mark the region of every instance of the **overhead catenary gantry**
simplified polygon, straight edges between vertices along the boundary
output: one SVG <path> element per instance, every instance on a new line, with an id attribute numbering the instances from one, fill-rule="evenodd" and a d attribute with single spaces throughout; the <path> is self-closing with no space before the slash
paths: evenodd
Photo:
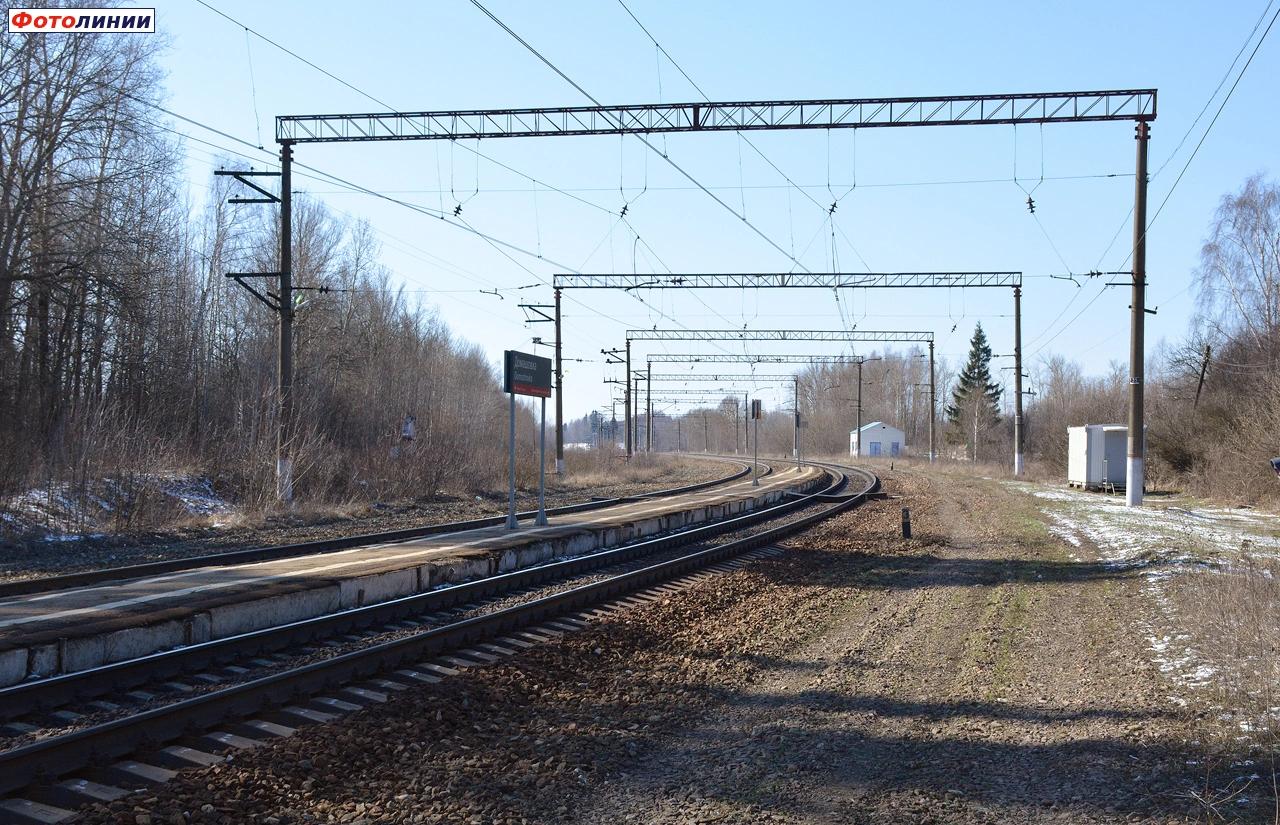
<path id="1" fill-rule="evenodd" d="M 279 289 L 280 349 L 290 346 L 293 313 L 290 254 L 292 241 L 290 175 L 294 144 L 571 136 L 939 126 L 959 126 L 1132 121 L 1137 122 L 1138 166 L 1135 189 L 1129 446 L 1127 497 L 1130 505 L 1141 504 L 1143 480 L 1142 406 L 1146 215 L 1146 155 L 1150 123 L 1157 115 L 1156 89 L 1132 89 L 1006 94 L 647 104 L 277 116 L 275 137 L 281 148 L 281 213 Z M 285 500 L 291 495 L 293 423 L 291 364 L 282 354 L 279 379 L 278 495 Z M 556 340 L 557 471 L 563 468 L 562 378 L 559 335 Z M 563 287 L 555 287 L 556 305 Z"/>
<path id="2" fill-rule="evenodd" d="M 650 376 L 653 381 L 711 382 L 730 383 L 745 382 L 764 383 L 778 381 L 788 381 L 793 378 L 793 374 L 767 374 L 739 373 L 699 374 L 661 373 Z"/>
<path id="3" fill-rule="evenodd" d="M 625 344 L 625 361 L 628 375 L 631 369 L 632 342 L 645 340 L 666 341 L 674 340 L 719 342 L 724 341 L 800 341 L 920 343 L 927 343 L 929 350 L 930 397 L 928 423 L 930 462 L 936 459 L 935 422 L 936 414 L 934 333 L 930 331 L 872 330 L 845 329 L 839 330 L 726 330 L 652 329 L 648 330 L 627 330 Z M 648 355 L 646 375 L 652 373 L 652 365 L 657 359 L 655 355 Z M 850 356 L 850 363 L 860 363 L 861 356 Z M 628 456 L 632 448 L 628 443 Z"/>
<path id="4" fill-rule="evenodd" d="M 653 363 L 770 363 L 816 365 L 845 364 L 861 365 L 865 359 L 863 355 L 749 354 L 721 353 L 655 353 L 646 356 L 650 370 Z M 770 376 L 791 381 L 795 387 L 795 398 L 796 408 L 793 412 L 793 448 L 795 459 L 799 459 L 798 376 L 793 374 L 789 376 Z M 933 428 L 932 414 L 934 409 L 934 375 L 932 359 L 933 332 L 914 333 L 930 343 L 931 358 L 930 363 L 930 434 L 932 446 Z M 671 378 L 683 377 L 678 374 L 669 374 Z M 636 373 L 643 376 L 642 370 Z M 859 402 L 859 415 L 862 410 Z"/>
<path id="5" fill-rule="evenodd" d="M 703 363 L 774 364 L 793 364 L 812 365 L 835 364 L 855 364 L 863 356 L 853 355 L 762 354 L 706 353 L 654 353 L 645 357 L 649 363 Z"/>
<path id="6" fill-rule="evenodd" d="M 281 143 L 501 138 L 695 132 L 1018 124 L 1129 120 L 1147 121 L 1156 118 L 1156 89 L 977 95 L 646 104 L 282 116 L 276 118 L 276 140 Z"/>
<path id="7" fill-rule="evenodd" d="M 844 288 L 962 288 L 1017 287 L 1022 286 L 1022 271 L 996 271 L 992 272 L 907 272 L 885 273 L 805 273 L 789 272 L 767 273 L 673 273 L 652 275 L 584 274 L 558 274 L 553 276 L 554 288 L 605 289 L 637 290 L 642 289 L 720 289 L 787 288 L 835 289 Z"/>
<path id="8" fill-rule="evenodd" d="M 1021 344 L 1021 305 L 1022 271 L 957 271 L 866 273 L 675 273 L 656 275 L 589 273 L 553 275 L 558 319 L 561 290 L 567 288 L 598 289 L 689 289 L 896 288 L 1013 288 L 1015 314 L 1014 473 L 1021 476 L 1023 470 L 1023 408 Z M 917 341 L 920 333 L 886 332 L 862 332 L 863 338 L 849 339 L 843 331 L 636 330 L 627 332 L 627 361 L 629 365 L 631 340 L 849 340 L 894 342 Z M 936 460 L 935 408 L 933 404 L 934 344 L 930 339 L 931 410 L 930 415 L 929 461 Z M 557 323 L 555 332 L 558 352 L 562 338 L 561 325 Z M 557 419 L 557 440 L 562 442 L 563 421 Z M 628 443 L 627 455 L 633 453 Z"/>

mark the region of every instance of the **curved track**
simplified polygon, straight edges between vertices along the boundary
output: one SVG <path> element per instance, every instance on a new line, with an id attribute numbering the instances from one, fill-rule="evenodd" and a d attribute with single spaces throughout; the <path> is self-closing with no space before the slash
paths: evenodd
<path id="1" fill-rule="evenodd" d="M 757 552 L 822 520 L 859 505 L 879 491 L 879 479 L 869 471 L 810 461 L 825 470 L 831 482 L 822 489 L 759 511 L 612 550 L 532 568 L 330 616 L 155 655 L 36 683 L 0 691 L 0 709 L 9 701 L 31 708 L 79 701 L 196 668 L 254 655 L 376 622 L 400 622 L 402 635 L 223 687 L 0 752 L 0 794 L 34 788 L 45 799 L 89 788 L 82 779 L 58 783 L 58 777 L 107 764 L 137 751 L 197 735 L 206 751 L 253 743 L 226 731 L 204 734 L 222 726 L 241 731 L 258 731 L 261 739 L 283 730 L 268 720 L 240 721 L 257 713 L 284 713 L 295 725 L 358 707 L 362 700 L 386 701 L 385 690 L 401 689 L 414 681 L 431 681 L 458 656 L 494 659 L 484 652 L 529 647 L 530 627 L 553 635 L 585 624 L 570 614 L 656 587 Z M 599 571 L 667 552 L 673 556 L 540 596 L 535 589 L 592 571 Z M 483 599 L 502 605 L 496 597 L 526 594 L 534 589 L 535 598 L 485 611 Z M 435 624 L 425 617 L 451 609 L 467 615 Z M 0 801 L 0 818 L 24 804 L 27 800 Z M 315 698 L 324 691 L 338 691 L 347 699 Z M 406 621 L 427 626 L 404 631 Z M 762 524 L 780 519 L 783 523 L 758 529 Z M 814 512 L 799 512 L 821 504 Z"/>

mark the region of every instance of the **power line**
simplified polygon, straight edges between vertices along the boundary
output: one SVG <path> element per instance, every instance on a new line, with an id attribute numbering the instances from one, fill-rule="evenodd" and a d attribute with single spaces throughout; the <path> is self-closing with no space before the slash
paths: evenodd
<path id="1" fill-rule="evenodd" d="M 1150 228 L 1158 218 L 1213 128 L 1224 109 L 1275 23 L 1280 16 L 1280 8 L 1278 8 L 1254 48 L 1214 115 L 1180 172 L 1146 227 L 1143 231 L 1143 236 L 1149 232 Z M 1120 266 L 1127 264 L 1132 254 L 1132 249 Z"/>
<path id="2" fill-rule="evenodd" d="M 623 0 L 618 0 L 619 4 L 647 37 L 653 42 L 655 46 L 706 101 L 710 102 L 711 98 L 707 94 L 692 78 L 629 8 Z M 800 187 L 746 135 L 738 132 L 739 142 L 744 142 L 772 168 L 792 187 L 797 189 L 820 210 L 826 212 L 827 208 L 804 189 Z M 856 247 L 848 237 L 844 236 L 846 242 L 862 264 L 870 271 L 869 267 Z M 741 217 L 745 220 L 745 206 Z M 739 166 L 741 170 L 741 158 L 739 152 Z M 739 189 L 745 189 L 740 183 Z"/>
<path id="3" fill-rule="evenodd" d="M 540 251 L 534 252 L 478 230 L 465 220 L 459 221 L 449 217 L 441 210 L 436 210 L 391 197 L 387 194 L 363 187 L 329 174 L 320 172 L 331 179 L 359 192 L 383 199 L 437 218 L 451 225 L 469 232 L 482 239 L 512 263 L 549 286 L 542 277 L 509 255 L 505 250 L 509 249 L 569 271 L 578 271 L 573 268 L 542 255 Z M 203 0 L 197 0 L 203 5 L 231 22 L 260 37 L 265 41 L 370 100 L 387 109 L 395 111 L 395 107 L 352 84 L 260 33 L 251 29 Z M 464 149 L 536 184 L 540 183 L 545 187 L 591 207 L 612 215 L 613 211 L 540 180 L 461 143 Z M 661 263 L 661 259 L 649 243 L 643 239 L 629 222 L 624 221 L 635 237 L 637 243 L 642 245 Z M 570 297 L 573 302 L 583 306 L 601 317 L 612 320 L 609 316 Z M 227 137 L 258 149 L 247 142 L 223 133 Z M 295 165 L 315 171 L 320 171 L 295 161 Z M 698 184 L 692 177 L 686 174 L 691 182 Z M 661 265 L 669 269 L 665 263 Z"/>
<path id="4" fill-rule="evenodd" d="M 784 249 L 750 221 L 745 215 L 740 213 L 705 186 L 668 155 L 660 150 L 641 134 L 632 133 L 634 137 L 660 157 L 669 165 L 725 209 L 737 217 L 754 233 L 779 252 L 802 268 L 809 271 Z M 478 0 L 471 0 L 472 4 L 565 81 L 598 107 L 603 108 L 603 104 L 489 10 Z M 605 112 L 604 117 L 613 118 Z"/>
<path id="5" fill-rule="evenodd" d="M 1236 65 L 1261 25 L 1275 0 L 1269 0 L 1226 71 L 1198 114 L 1186 131 L 1174 149 L 1151 177 L 1156 178 L 1179 152 L 1229 78 Z"/>
<path id="6" fill-rule="evenodd" d="M 1141 231 L 1141 238 L 1149 233 L 1151 227 L 1159 217 L 1165 207 L 1207 138 L 1253 60 L 1280 15 L 1280 9 L 1277 9 L 1260 38 L 1258 40 L 1249 56 L 1215 113 L 1181 170 L 1152 217 Z M 1064 332 L 1068 328 L 1091 306 L 1098 300 L 1107 288 L 1103 286 L 1095 296 L 1086 304 L 1084 308 L 1032 353 L 1033 356 L 1041 351 Z M 1078 290 L 1076 295 L 1050 324 L 1046 331 L 1062 316 L 1078 296 Z M 1123 268 L 1131 260 L 1133 252 L 1132 246 L 1127 255 L 1118 268 Z M 1256 24 L 1250 35 L 1250 40 L 1257 29 Z M 1111 242 L 1114 243 L 1119 234 L 1119 229 Z M 1238 53 L 1236 59 L 1232 64 L 1233 67 L 1240 57 Z M 1268 11 L 1272 3 L 1268 3 Z M 1262 14 L 1265 18 L 1266 9 Z M 1129 215 L 1133 215 L 1132 208 Z M 1222 84 L 1218 84 L 1220 90 Z M 1247 39 L 1245 45 L 1250 41 Z M 1214 95 L 1218 94 L 1216 89 Z M 1210 104 L 1206 103 L 1206 108 Z M 1213 95 L 1209 100 L 1212 101 Z M 1230 68 L 1227 73 L 1230 74 Z"/>

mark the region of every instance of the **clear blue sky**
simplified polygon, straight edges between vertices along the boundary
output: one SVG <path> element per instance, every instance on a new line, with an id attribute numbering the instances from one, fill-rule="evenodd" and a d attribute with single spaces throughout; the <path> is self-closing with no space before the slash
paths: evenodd
<path id="1" fill-rule="evenodd" d="M 1011 269 L 1025 272 L 1024 343 L 1029 363 L 1057 351 L 1098 373 L 1127 360 L 1128 290 L 1109 289 L 1065 329 L 1100 289 L 1043 276 L 1120 267 L 1129 251 L 1134 159 L 1133 123 L 753 133 L 750 140 L 822 205 L 841 195 L 834 257 L 827 213 L 786 182 L 733 133 L 657 137 L 677 162 L 813 271 Z M 1151 211 L 1162 202 L 1217 106 L 1217 100 L 1179 152 L 1173 153 L 1264 10 L 1263 2 L 867 3 L 662 2 L 627 0 L 637 17 L 713 100 L 954 94 L 1157 87 L 1160 106 L 1151 141 Z M 544 256 L 502 255 L 484 241 L 418 212 L 304 177 L 296 186 L 377 227 L 386 263 L 415 296 L 435 306 L 458 335 L 483 345 L 496 365 L 504 348 L 528 348 L 531 336 L 552 337 L 550 325 L 524 326 L 517 301 L 551 302 L 546 286 L 490 296 L 479 290 L 549 282 L 557 261 L 582 271 L 786 271 L 791 262 L 632 138 L 486 140 L 479 150 L 528 176 L 523 178 L 448 142 L 300 146 L 297 160 L 434 210 L 463 204 L 463 218 L 478 229 Z M 393 107 L 408 110 L 584 104 L 588 102 L 466 0 L 355 3 L 210 1 L 211 5 Z M 941 355 L 959 361 L 976 322 L 983 322 L 998 353 L 1012 349 L 1011 299 L 1006 291 L 845 291 L 839 307 L 830 291 L 573 294 L 566 306 L 566 355 L 594 362 L 568 364 L 566 413 L 578 416 L 608 400 L 603 378 L 620 372 L 599 362 L 599 349 L 622 345 L 624 327 L 841 328 L 934 330 Z M 376 110 L 383 108 L 230 23 L 194 0 L 159 0 L 158 25 L 172 43 L 164 58 L 170 109 L 274 150 L 275 115 Z M 1218 200 L 1256 172 L 1275 173 L 1280 157 L 1275 91 L 1280 72 L 1280 33 L 1273 31 L 1149 235 L 1149 350 L 1184 336 L 1194 305 L 1190 277 Z M 487 7 L 604 104 L 701 99 L 617 2 L 485 2 Z M 188 143 L 192 183 L 207 186 L 215 149 Z M 647 252 L 615 215 L 624 203 Z M 189 135 L 231 147 L 230 141 L 178 122 Z M 593 207 L 530 182 L 530 177 L 571 192 Z M 755 351 L 813 351 L 762 344 Z M 694 351 L 698 345 L 676 343 L 666 351 Z M 1024 204 L 1034 186 L 1035 219 Z"/>

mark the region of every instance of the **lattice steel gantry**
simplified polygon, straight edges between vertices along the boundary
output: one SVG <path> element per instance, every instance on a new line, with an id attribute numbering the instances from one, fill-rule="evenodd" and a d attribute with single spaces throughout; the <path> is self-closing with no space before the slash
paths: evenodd
<path id="1" fill-rule="evenodd" d="M 1131 120 L 1148 121 L 1156 117 L 1157 91 L 1153 89 L 917 97 L 828 99 L 617 105 L 280 116 L 276 117 L 276 140 L 281 143 L 497 138 L 695 132 L 1013 124 Z"/>
<path id="2" fill-rule="evenodd" d="M 1079 122 L 1134 121 L 1137 125 L 1138 156 L 1135 190 L 1130 398 L 1127 500 L 1130 505 L 1141 504 L 1143 483 L 1143 373 L 1147 163 L 1149 124 L 1157 115 L 1157 89 L 1137 89 L 942 96 L 683 103 L 277 116 L 275 136 L 281 148 L 280 303 L 291 307 L 291 192 L 289 181 L 294 144 L 313 143 L 536 137 L 776 130 L 1032 124 Z M 279 381 L 280 404 L 278 466 L 282 475 L 289 471 L 292 436 L 291 364 L 282 353 Z M 557 469 L 563 468 L 563 421 L 559 401 L 563 383 L 557 382 Z M 281 313 L 281 352 L 288 340 L 288 313 Z M 556 371 L 559 376 L 561 337 L 556 331 Z M 561 284 L 557 284 L 555 308 L 559 308 Z M 279 489 L 286 489 L 288 480 L 282 477 Z"/>

